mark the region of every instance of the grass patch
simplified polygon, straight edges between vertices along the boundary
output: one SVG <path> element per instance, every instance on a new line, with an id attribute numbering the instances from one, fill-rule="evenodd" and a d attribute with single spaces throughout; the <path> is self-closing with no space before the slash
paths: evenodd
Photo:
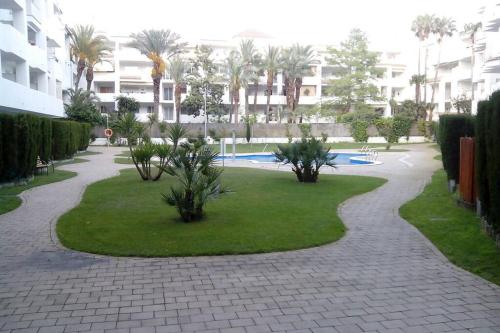
<path id="1" fill-rule="evenodd" d="M 101 154 L 101 152 L 89 151 L 83 151 L 85 152 L 81 152 L 77 153 L 77 156 L 85 156 L 96 155 Z"/>
<path id="2" fill-rule="evenodd" d="M 35 176 L 34 180 L 25 185 L 14 186 L 10 187 L 6 187 L 0 188 L 0 214 L 4 214 L 17 208 L 21 205 L 22 201 L 17 195 L 22 192 L 31 188 L 56 182 L 71 178 L 78 174 L 74 172 L 66 171 L 55 169 L 55 172 L 49 172 L 49 175 L 44 174 Z"/>
<path id="3" fill-rule="evenodd" d="M 480 230 L 480 221 L 473 212 L 457 205 L 454 196 L 447 191 L 447 178 L 444 170 L 439 170 L 433 175 L 431 183 L 427 185 L 422 194 L 400 208 L 401 216 L 415 226 L 453 263 L 462 268 L 478 275 L 500 286 L 500 250 L 496 249 L 494 241 Z"/>
<path id="4" fill-rule="evenodd" d="M 119 164 L 133 164 L 133 162 L 131 158 L 121 157 L 116 157 L 118 158 L 114 158 L 114 163 Z"/>
<path id="5" fill-rule="evenodd" d="M 144 182 L 140 180 L 136 170 L 123 170 L 119 176 L 102 181 L 89 186 L 79 206 L 62 216 L 57 225 L 57 234 L 64 245 L 75 250 L 120 256 L 179 256 L 254 253 L 279 251 L 311 247 L 338 240 L 344 234 L 345 228 L 337 214 L 337 206 L 348 198 L 374 189 L 384 183 L 383 179 L 370 177 L 321 175 L 318 184 L 299 184 L 292 173 L 240 168 L 225 168 L 222 181 L 235 192 L 222 197 L 218 200 L 209 202 L 206 208 L 206 219 L 200 222 L 188 223 L 181 222 L 174 207 L 167 206 L 162 200 L 161 193 L 167 192 L 173 181 L 172 177 L 164 176 L 159 182 Z"/>
<path id="6" fill-rule="evenodd" d="M 54 163 L 56 167 L 59 166 L 71 164 L 76 164 L 80 163 L 89 162 L 89 160 L 80 158 L 75 158 L 73 159 L 68 161 L 62 162 L 57 162 L 57 161 Z"/>

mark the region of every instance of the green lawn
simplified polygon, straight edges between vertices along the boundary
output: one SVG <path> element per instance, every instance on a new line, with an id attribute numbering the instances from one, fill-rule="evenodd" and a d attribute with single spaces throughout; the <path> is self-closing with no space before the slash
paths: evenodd
<path id="1" fill-rule="evenodd" d="M 500 285 L 500 251 L 495 246 L 494 241 L 483 233 L 480 228 L 479 220 L 473 211 L 457 206 L 455 197 L 447 191 L 447 179 L 444 170 L 439 170 L 434 175 L 430 184 L 426 186 L 423 193 L 400 208 L 401 216 L 419 229 L 451 262 L 496 284 Z"/>
<path id="2" fill-rule="evenodd" d="M 73 159 L 68 161 L 62 162 L 57 162 L 57 161 L 54 163 L 56 167 L 59 166 L 71 164 L 74 164 L 88 162 L 89 160 L 81 158 L 75 158 Z"/>
<path id="3" fill-rule="evenodd" d="M 122 256 L 175 256 L 210 255 L 270 252 L 311 247 L 338 240 L 344 233 L 345 229 L 336 212 L 339 204 L 352 196 L 369 191 L 383 184 L 385 180 L 371 177 L 320 175 L 318 184 L 299 184 L 292 173 L 241 168 L 225 168 L 222 183 L 235 191 L 209 203 L 206 208 L 206 219 L 200 222 L 188 223 L 181 222 L 174 207 L 170 207 L 162 201 L 161 193 L 167 192 L 173 181 L 171 177 L 165 176 L 158 182 L 144 182 L 140 180 L 136 170 L 123 170 L 119 176 L 96 183 L 88 187 L 80 205 L 63 216 L 57 224 L 57 233 L 64 246 L 81 251 Z"/>
<path id="4" fill-rule="evenodd" d="M 83 151 L 85 152 L 80 152 L 75 156 L 83 156 L 96 155 L 101 154 L 101 152 L 89 151 Z"/>
<path id="5" fill-rule="evenodd" d="M 6 187 L 0 188 L 0 214 L 6 213 L 15 209 L 21 205 L 22 201 L 17 195 L 26 190 L 34 187 L 48 184 L 64 180 L 73 177 L 78 174 L 74 172 L 66 171 L 55 169 L 55 172 L 49 172 L 49 175 L 44 174 L 42 175 L 36 175 L 33 181 L 25 185 L 14 186 L 10 187 Z"/>

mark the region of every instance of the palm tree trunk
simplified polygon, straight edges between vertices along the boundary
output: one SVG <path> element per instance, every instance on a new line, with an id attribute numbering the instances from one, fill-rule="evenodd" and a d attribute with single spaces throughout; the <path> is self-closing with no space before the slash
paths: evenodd
<path id="1" fill-rule="evenodd" d="M 238 117 L 239 99 L 239 91 L 234 94 L 234 114 L 235 124 L 238 124 Z"/>
<path id="2" fill-rule="evenodd" d="M 245 116 L 248 116 L 249 108 L 249 95 L 248 90 L 246 87 L 244 90 L 245 107 Z"/>
<path id="3" fill-rule="evenodd" d="M 88 65 L 86 74 L 87 88 L 86 86 L 88 93 L 91 89 L 91 87 L 94 76 L 93 73 L 93 67 Z"/>
<path id="4" fill-rule="evenodd" d="M 154 101 L 153 99 L 154 107 L 154 111 L 157 118 L 159 117 L 159 113 L 160 99 L 159 101 L 160 87 L 161 76 L 162 75 L 153 77 L 153 91 Z"/>
<path id="5" fill-rule="evenodd" d="M 77 91 L 79 86 L 79 83 L 83 73 L 83 71 L 85 68 L 85 60 L 83 59 L 79 59 L 77 65 L 77 73 L 75 81 L 75 91 Z"/>
<path id="6" fill-rule="evenodd" d="M 265 115 L 266 119 L 266 123 L 269 123 L 269 112 L 271 95 L 272 93 L 273 77 L 272 73 L 268 72 L 267 86 L 266 89 L 267 92 L 266 105 Z"/>
<path id="7" fill-rule="evenodd" d="M 294 110 L 296 109 L 299 103 L 300 97 L 300 92 L 302 85 L 302 79 L 303 78 L 299 77 L 295 79 L 295 95 L 294 106 Z M 303 114 L 301 112 L 299 119 L 299 123 L 302 123 L 303 118 Z"/>
<path id="8" fill-rule="evenodd" d="M 474 74 L 474 66 L 475 60 L 474 49 L 475 39 L 474 41 L 474 36 L 472 36 L 471 47 L 471 106 L 474 100 L 474 80 L 473 82 Z"/>
<path id="9" fill-rule="evenodd" d="M 255 89 L 254 93 L 253 110 L 254 114 L 258 113 L 257 112 L 257 102 L 258 86 L 258 81 L 254 82 L 254 89 Z"/>
<path id="10" fill-rule="evenodd" d="M 420 39 L 419 39 L 418 58 L 418 78 L 417 82 L 415 82 L 416 87 L 415 96 L 415 100 L 417 104 L 420 103 L 420 87 L 421 69 L 421 45 L 422 43 Z"/>
<path id="11" fill-rule="evenodd" d="M 232 123 L 233 107 L 233 95 L 232 91 L 229 92 L 230 104 L 229 119 L 229 123 Z"/>
<path id="12" fill-rule="evenodd" d="M 433 119 L 434 100 L 435 96 L 435 86 L 437 81 L 440 64 L 441 50 L 441 42 L 438 41 L 438 52 L 437 63 L 434 78 L 432 87 L 431 102 L 431 106 L 429 109 L 429 121 L 432 121 Z"/>
<path id="13" fill-rule="evenodd" d="M 176 119 L 176 123 L 180 123 L 181 105 L 181 89 L 180 85 L 176 83 L 175 86 L 174 90 L 175 98 L 175 103 Z"/>
<path id="14" fill-rule="evenodd" d="M 424 79 L 423 83 L 424 89 L 424 103 L 427 104 L 427 71 L 428 53 L 428 47 L 426 46 L 425 50 L 424 69 Z"/>

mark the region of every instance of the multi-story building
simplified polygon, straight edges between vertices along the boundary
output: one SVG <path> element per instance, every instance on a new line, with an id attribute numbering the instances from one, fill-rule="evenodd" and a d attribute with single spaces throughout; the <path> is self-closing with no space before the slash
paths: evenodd
<path id="1" fill-rule="evenodd" d="M 56 0 L 0 0 L 0 66 L 1 70 L 0 85 L 0 111 L 13 112 L 31 112 L 59 117 L 64 115 L 63 100 L 63 90 L 71 86 L 73 75 L 73 68 L 67 51 L 68 45 L 66 30 L 61 18 L 61 10 Z"/>
<path id="2" fill-rule="evenodd" d="M 453 38 L 443 41 L 441 60 L 439 66 L 434 62 L 437 57 L 437 45 L 430 45 L 429 61 L 432 65 L 427 74 L 427 101 L 431 103 L 432 88 L 434 88 L 434 95 L 435 111 L 432 116 L 436 121 L 440 113 L 457 112 L 452 102 L 458 98 L 472 99 L 472 89 L 474 89 L 474 99 L 472 103 L 472 113 L 477 112 L 477 103 L 481 100 L 487 99 L 492 93 L 500 88 L 500 2 L 495 1 L 479 9 L 479 21 L 482 27 L 475 36 L 475 42 L 472 46 L 469 36 L 456 31 Z M 436 82 L 434 82 L 436 68 L 438 68 L 438 74 Z M 471 47 L 473 47 L 474 57 L 474 62 L 472 65 L 472 52 Z M 462 27 L 457 27 L 460 31 Z"/>
<path id="3" fill-rule="evenodd" d="M 153 112 L 153 87 L 150 75 L 151 67 L 150 61 L 136 50 L 128 47 L 129 38 L 122 36 L 109 36 L 113 50 L 112 55 L 104 62 L 95 67 L 94 90 L 99 98 L 101 112 L 109 112 L 115 109 L 115 98 L 121 95 L 132 97 L 139 101 L 141 106 L 138 118 L 142 120 L 147 120 L 147 114 Z M 391 115 L 389 100 L 393 98 L 398 101 L 413 98 L 412 90 L 409 86 L 410 73 L 407 69 L 406 61 L 401 52 L 380 52 L 380 62 L 378 66 L 383 70 L 383 74 L 374 81 L 385 100 L 373 104 L 383 115 Z M 304 107 L 311 106 L 326 102 L 330 99 L 327 95 L 329 81 L 335 77 L 336 70 L 333 66 L 329 66 L 325 60 L 326 46 L 315 45 L 316 58 L 311 64 L 311 75 L 303 78 L 299 105 Z M 221 77 L 224 73 L 224 62 L 231 51 L 237 49 L 242 39 L 253 39 L 257 47 L 263 51 L 269 45 L 284 46 L 288 45 L 256 31 L 245 31 L 235 36 L 230 40 L 201 40 L 189 43 L 188 57 L 196 45 L 207 45 L 213 48 L 214 61 L 218 66 Z M 173 83 L 167 72 L 160 85 L 160 121 L 175 122 L 175 103 L 173 93 Z M 270 101 L 270 114 L 271 122 L 285 121 L 286 99 L 283 93 L 283 76 L 279 74 L 273 79 L 273 91 Z M 256 102 L 254 105 L 255 88 L 252 84 L 248 89 L 249 97 L 247 106 L 251 112 L 255 112 L 259 122 L 264 122 L 265 118 L 267 79 L 264 74 L 259 79 Z M 204 117 L 195 117 L 182 113 L 180 122 L 204 122 Z M 240 92 L 240 101 L 239 114 L 243 116 L 245 108 L 243 88 Z M 229 93 L 226 87 L 223 102 L 229 110 Z M 332 121 L 325 119 L 310 119 L 315 122 Z M 190 87 L 183 91 L 182 98 L 183 100 Z"/>

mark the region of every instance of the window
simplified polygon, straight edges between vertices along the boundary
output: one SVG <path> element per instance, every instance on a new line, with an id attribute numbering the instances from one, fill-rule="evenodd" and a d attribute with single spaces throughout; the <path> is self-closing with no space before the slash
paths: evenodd
<path id="1" fill-rule="evenodd" d="M 163 105 L 163 119 L 166 120 L 173 120 L 173 114 L 174 114 L 173 110 L 173 106 L 171 105 Z"/>
<path id="2" fill-rule="evenodd" d="M 17 81 L 16 74 L 16 63 L 12 61 L 7 61 L 2 58 L 1 66 L 2 70 L 2 77 L 5 79 L 15 82 Z"/>
<path id="3" fill-rule="evenodd" d="M 164 92 L 163 99 L 166 100 L 173 100 L 173 88 L 171 87 L 166 87 L 164 88 Z"/>
<path id="4" fill-rule="evenodd" d="M 451 82 L 446 82 L 445 85 L 445 98 L 446 100 L 450 100 L 451 96 Z"/>
<path id="5" fill-rule="evenodd" d="M 38 90 L 38 73 L 34 70 L 30 68 L 29 72 L 29 76 L 30 88 L 34 90 Z"/>
<path id="6" fill-rule="evenodd" d="M 392 78 L 396 78 L 401 76 L 403 73 L 404 72 L 400 72 L 394 71 L 392 73 Z"/>
<path id="7" fill-rule="evenodd" d="M 154 111 L 154 106 L 147 106 L 147 113 L 153 113 Z"/>
<path id="8" fill-rule="evenodd" d="M 37 32 L 33 29 L 30 27 L 28 27 L 28 40 L 29 44 L 33 45 L 33 46 L 37 45 Z"/>
<path id="9" fill-rule="evenodd" d="M 114 88 L 112 87 L 99 87 L 99 93 L 114 93 Z"/>
<path id="10" fill-rule="evenodd" d="M 100 112 L 103 113 L 107 113 L 108 111 L 107 107 L 103 105 L 101 105 L 100 108 Z"/>

